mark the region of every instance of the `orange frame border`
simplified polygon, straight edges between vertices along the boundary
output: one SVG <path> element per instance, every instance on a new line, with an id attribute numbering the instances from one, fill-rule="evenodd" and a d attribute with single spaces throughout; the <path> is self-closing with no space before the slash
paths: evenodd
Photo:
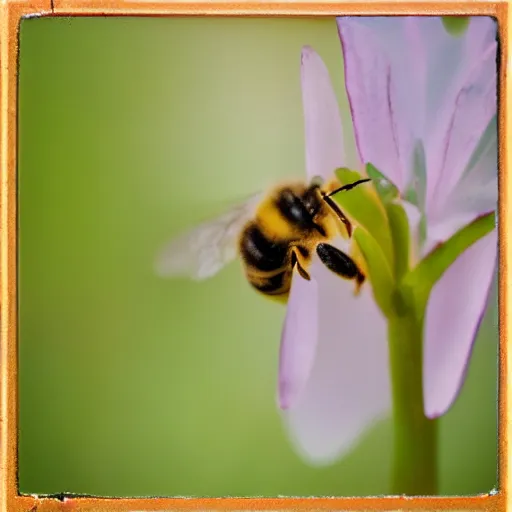
<path id="1" fill-rule="evenodd" d="M 512 364 L 512 352 L 507 350 L 507 337 L 512 318 L 509 313 L 508 292 L 512 287 L 508 275 L 508 263 L 512 255 L 512 244 L 508 243 L 507 197 L 512 197 L 512 180 L 508 180 L 506 170 L 511 163 L 506 134 L 512 134 L 507 98 L 510 93 L 507 71 L 512 62 L 509 57 L 508 23 L 509 9 L 508 2 L 476 1 L 470 2 L 383 1 L 379 0 L 345 2 L 338 0 L 269 0 L 265 1 L 241 0 L 163 0 L 159 1 L 101 0 L 0 0 L 0 288 L 1 292 L 0 321 L 0 512 L 88 511 L 197 510 L 379 510 L 477 510 L 496 511 L 510 510 L 508 505 L 512 478 L 508 472 L 510 456 L 507 443 L 512 433 L 512 421 L 508 415 L 512 384 L 512 376 L 507 373 Z M 300 498 L 108 498 L 84 497 L 57 498 L 18 494 L 17 481 L 17 381 L 18 377 L 17 342 L 17 209 L 16 198 L 18 33 L 20 21 L 25 16 L 81 16 L 85 15 L 132 16 L 198 15 L 259 16 L 333 16 L 341 13 L 374 15 L 403 14 L 434 15 L 465 14 L 494 16 L 498 21 L 500 41 L 499 166 L 500 313 L 499 402 L 499 492 L 473 497 L 436 497 Z"/>

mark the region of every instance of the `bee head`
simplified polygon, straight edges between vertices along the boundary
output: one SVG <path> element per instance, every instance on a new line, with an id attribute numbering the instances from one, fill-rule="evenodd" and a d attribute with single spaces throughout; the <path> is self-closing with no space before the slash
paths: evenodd
<path id="1" fill-rule="evenodd" d="M 304 193 L 299 195 L 289 188 L 282 191 L 278 200 L 278 207 L 284 217 L 291 221 L 294 224 L 304 229 L 320 231 L 320 228 L 314 221 L 315 216 L 319 213 L 322 208 L 322 201 L 320 196 L 318 187 L 309 187 Z"/>

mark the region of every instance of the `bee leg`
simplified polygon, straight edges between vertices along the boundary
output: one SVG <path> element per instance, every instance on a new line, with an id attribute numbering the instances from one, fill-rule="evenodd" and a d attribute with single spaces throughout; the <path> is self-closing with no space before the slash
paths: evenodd
<path id="1" fill-rule="evenodd" d="M 364 283 L 365 277 L 353 259 L 343 252 L 330 244 L 321 243 L 316 246 L 316 251 L 321 261 L 326 267 L 337 275 L 345 279 L 354 280 L 356 283 L 355 295 L 359 294 L 361 286 Z"/>
<path id="2" fill-rule="evenodd" d="M 362 285 L 363 284 L 365 280 L 365 276 L 361 273 L 360 272 L 356 278 L 355 277 L 356 284 L 355 291 L 354 289 L 354 294 L 355 296 L 359 295 Z"/>
<path id="3" fill-rule="evenodd" d="M 310 276 L 301 264 L 300 261 L 300 247 L 293 247 L 291 250 L 291 264 L 292 268 L 297 268 L 298 271 L 301 276 L 305 279 L 309 281 L 310 280 Z"/>

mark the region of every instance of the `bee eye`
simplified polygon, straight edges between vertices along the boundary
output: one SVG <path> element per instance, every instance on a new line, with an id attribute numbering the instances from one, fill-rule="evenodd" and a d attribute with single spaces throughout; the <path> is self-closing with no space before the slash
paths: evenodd
<path id="1" fill-rule="evenodd" d="M 298 196 L 291 190 L 284 190 L 277 201 L 277 205 L 284 217 L 299 225 L 303 225 L 306 226 L 310 224 L 311 220 L 311 214 L 308 207 L 303 198 Z"/>
<path id="2" fill-rule="evenodd" d="M 316 196 L 313 191 L 312 193 L 308 193 L 303 199 L 304 205 L 309 214 L 312 216 L 316 215 L 319 212 L 320 208 L 320 204 Z"/>
<path id="3" fill-rule="evenodd" d="M 303 210 L 297 205 L 292 205 L 290 208 L 290 214 L 293 218 L 297 219 L 301 219 L 303 215 Z"/>

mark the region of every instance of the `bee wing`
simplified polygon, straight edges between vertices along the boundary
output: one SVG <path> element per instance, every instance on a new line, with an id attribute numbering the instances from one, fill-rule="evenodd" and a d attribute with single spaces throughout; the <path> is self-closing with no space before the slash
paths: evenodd
<path id="1" fill-rule="evenodd" d="M 157 274 L 162 277 L 187 277 L 197 280 L 203 280 L 213 276 L 236 257 L 238 237 L 246 222 L 251 219 L 262 196 L 262 192 L 253 195 L 244 202 L 236 205 L 216 218 L 203 223 L 171 240 L 158 254 L 155 263 L 155 269 Z"/>
<path id="2" fill-rule="evenodd" d="M 293 278 L 281 343 L 279 378 L 279 400 L 284 413 L 284 421 L 293 443 L 304 458 L 313 464 L 329 464 L 352 447 L 363 431 L 389 411 L 391 404 L 386 333 L 386 321 L 374 300 L 370 281 L 364 282 L 358 296 L 354 295 L 354 283 L 337 277 L 315 257 L 310 268 L 311 281 L 304 280 L 296 273 Z M 341 243 L 332 243 L 348 253 Z"/>

